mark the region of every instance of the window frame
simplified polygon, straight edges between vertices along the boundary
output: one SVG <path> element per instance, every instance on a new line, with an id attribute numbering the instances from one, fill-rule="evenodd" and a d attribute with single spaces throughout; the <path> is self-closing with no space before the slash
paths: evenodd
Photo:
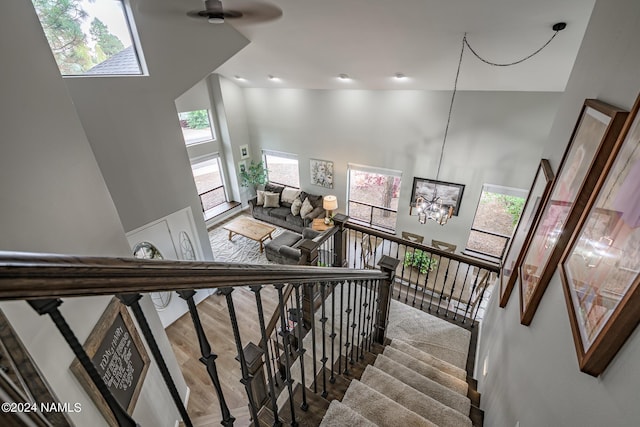
<path id="1" fill-rule="evenodd" d="M 300 189 L 300 175 L 299 160 L 297 155 L 292 153 L 282 152 L 264 149 L 262 151 L 262 160 L 267 171 L 267 178 L 268 182 L 296 189 Z M 296 161 L 297 170 L 298 186 L 291 185 L 291 184 L 273 181 L 269 173 L 269 168 L 267 158 L 267 156 L 278 157 L 285 159 L 294 160 Z"/>
<path id="2" fill-rule="evenodd" d="M 225 179 L 224 163 L 223 160 L 218 152 L 198 157 L 191 159 L 191 169 L 194 180 L 194 186 L 196 177 L 194 173 L 195 169 L 200 165 L 205 168 L 204 164 L 212 161 L 216 161 L 220 175 L 221 185 L 200 193 L 196 186 L 196 190 L 201 204 L 203 216 L 206 218 L 208 212 L 229 201 L 229 196 L 227 187 L 227 183 Z M 225 200 L 209 209 L 205 210 L 202 196 L 213 191 L 220 189 L 222 187 Z"/>
<path id="3" fill-rule="evenodd" d="M 507 249 L 515 231 L 517 223 L 513 225 L 513 229 L 510 235 L 507 235 L 495 232 L 474 227 L 474 225 L 482 199 L 482 196 L 485 191 L 489 193 L 504 195 L 510 195 L 523 198 L 524 201 L 526 201 L 528 193 L 527 189 L 521 189 L 517 188 L 485 183 L 482 186 L 479 199 L 478 200 L 471 225 L 470 231 L 463 252 L 466 255 L 474 256 L 482 258 L 487 258 L 491 260 L 501 261 L 504 257 Z M 474 249 L 468 247 L 469 241 L 472 232 L 482 233 L 494 237 L 498 237 L 505 240 L 500 256 Z M 502 192 L 496 191 L 490 191 L 487 189 L 495 189 L 506 190 Z M 519 215 L 523 215 L 521 211 Z"/>
<path id="4" fill-rule="evenodd" d="M 178 119 L 180 123 L 183 119 L 179 118 L 181 114 L 187 114 L 191 112 L 200 111 L 206 111 L 208 119 L 211 138 L 198 140 L 192 142 L 188 142 L 184 135 L 184 131 L 182 125 L 180 125 L 182 135 L 186 147 L 189 147 L 201 144 L 217 141 L 217 134 L 215 126 L 213 121 L 213 117 L 210 108 L 200 108 L 187 111 L 178 111 Z"/>
<path id="5" fill-rule="evenodd" d="M 397 209 L 388 208 L 383 206 L 375 205 L 360 201 L 351 200 L 351 170 L 356 171 L 387 176 L 398 177 L 400 181 L 398 192 L 398 199 L 400 198 L 402 178 L 402 171 L 353 163 L 347 163 L 347 175 L 346 198 L 346 213 L 350 216 L 349 221 L 357 223 L 373 229 L 389 233 L 395 234 L 397 227 L 398 213 L 399 205 Z M 374 209 L 395 213 L 396 217 L 393 228 L 389 228 L 384 226 L 373 223 Z M 350 210 L 351 203 L 357 204 L 370 207 L 369 221 L 365 221 L 359 218 L 351 217 Z"/>

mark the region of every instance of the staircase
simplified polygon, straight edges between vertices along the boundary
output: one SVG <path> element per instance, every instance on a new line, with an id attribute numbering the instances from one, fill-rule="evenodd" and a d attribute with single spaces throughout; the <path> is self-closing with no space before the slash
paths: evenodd
<path id="1" fill-rule="evenodd" d="M 364 340 L 358 345 L 349 348 L 333 366 L 315 371 L 311 357 L 304 355 L 305 371 L 317 373 L 306 377 L 305 391 L 308 410 L 299 410 L 303 403 L 301 377 L 295 373 L 301 369 L 297 360 L 291 367 L 293 379 L 298 382 L 294 395 L 295 421 L 299 426 L 341 427 L 346 426 L 418 426 L 463 427 L 482 426 L 483 414 L 479 407 L 479 395 L 475 390 L 475 380 L 467 381 L 466 364 L 471 332 L 399 302 L 391 301 L 387 342 L 384 346 Z M 284 392 L 278 402 L 280 421 L 287 425 L 292 424 L 291 403 Z M 265 407 L 260 413 L 260 425 L 273 426 L 273 413 Z M 303 341 L 303 348 L 312 349 L 311 333 Z M 331 318 L 325 317 L 325 330 L 335 330 Z M 321 328 L 323 316 L 318 312 L 316 327 Z M 316 335 L 316 348 L 321 349 L 322 339 Z M 334 350 L 334 357 L 338 357 L 338 350 Z"/>

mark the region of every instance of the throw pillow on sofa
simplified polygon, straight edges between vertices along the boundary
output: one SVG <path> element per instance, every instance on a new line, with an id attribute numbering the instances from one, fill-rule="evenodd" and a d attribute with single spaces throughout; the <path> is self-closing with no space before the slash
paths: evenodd
<path id="1" fill-rule="evenodd" d="M 256 205 L 259 206 L 263 206 L 264 204 L 264 197 L 265 191 L 261 190 L 257 190 L 257 198 Z"/>
<path id="2" fill-rule="evenodd" d="M 300 194 L 300 190 L 295 189 L 293 188 L 285 187 L 281 194 L 281 200 L 283 203 L 292 204 L 297 199 Z"/>
<path id="3" fill-rule="evenodd" d="M 309 198 L 305 198 L 304 202 L 302 204 L 300 211 L 300 216 L 304 219 L 315 209 L 309 200 Z"/>
<path id="4" fill-rule="evenodd" d="M 301 208 L 303 204 L 303 202 L 299 199 L 301 198 L 297 198 L 292 202 L 291 207 L 291 214 L 295 216 L 300 215 Z"/>
<path id="5" fill-rule="evenodd" d="M 280 195 L 277 193 L 273 193 L 265 192 L 264 197 L 264 207 L 267 208 L 276 208 L 280 207 Z"/>

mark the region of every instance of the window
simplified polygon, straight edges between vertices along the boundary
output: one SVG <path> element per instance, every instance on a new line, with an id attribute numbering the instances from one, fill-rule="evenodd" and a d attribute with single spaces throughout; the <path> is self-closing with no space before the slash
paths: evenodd
<path id="1" fill-rule="evenodd" d="M 499 259 L 503 257 L 506 248 L 523 209 L 527 194 L 526 190 L 517 189 L 493 185 L 484 184 L 465 251 L 471 251 Z"/>
<path id="2" fill-rule="evenodd" d="M 192 166 L 193 175 L 197 190 L 201 200 L 202 208 L 204 213 L 227 201 L 219 156 L 215 155 L 214 157 L 194 163 Z"/>
<path id="3" fill-rule="evenodd" d="M 300 188 L 298 163 L 297 156 L 292 154 L 263 150 L 263 159 L 265 163 L 265 167 L 268 171 L 268 180 L 271 182 L 295 188 Z"/>
<path id="4" fill-rule="evenodd" d="M 186 112 L 182 112 L 178 114 L 181 127 L 186 146 L 202 142 L 215 140 L 215 134 L 212 127 L 208 110 L 203 109 Z"/>
<path id="5" fill-rule="evenodd" d="M 127 75 L 142 75 L 142 68 L 134 45 L 124 0 L 103 0 L 99 1 L 85 0 L 31 0 L 34 6 L 55 59 L 62 75 L 66 76 Z"/>
<path id="6" fill-rule="evenodd" d="M 359 165 L 348 164 L 348 214 L 351 219 L 369 226 L 395 232 L 397 217 L 398 203 L 402 173 L 398 171 Z"/>

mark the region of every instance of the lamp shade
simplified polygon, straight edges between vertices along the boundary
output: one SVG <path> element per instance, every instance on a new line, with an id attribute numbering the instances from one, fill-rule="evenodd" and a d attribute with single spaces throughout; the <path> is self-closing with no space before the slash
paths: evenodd
<path id="1" fill-rule="evenodd" d="M 337 209 L 338 206 L 337 197 L 333 195 L 328 195 L 323 197 L 323 209 L 328 210 L 333 210 Z"/>

